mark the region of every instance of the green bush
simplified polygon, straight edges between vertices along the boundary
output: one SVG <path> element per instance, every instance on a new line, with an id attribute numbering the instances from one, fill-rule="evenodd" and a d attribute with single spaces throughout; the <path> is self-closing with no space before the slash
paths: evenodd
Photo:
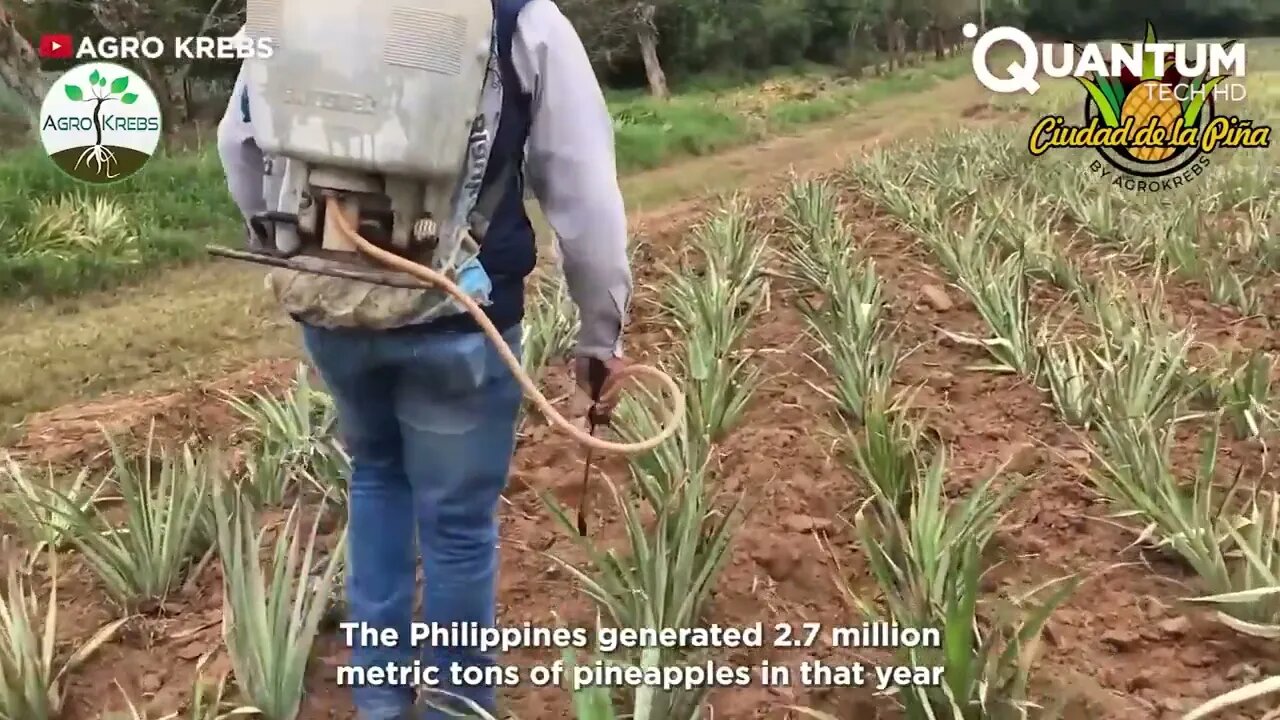
<path id="1" fill-rule="evenodd" d="M 213 240 L 224 240 L 238 229 L 237 212 L 227 193 L 217 155 L 210 150 L 172 156 L 160 154 L 140 173 L 113 185 L 90 189 L 60 172 L 38 148 L 25 148 L 7 154 L 0 175 L 0 293 L 12 297 L 52 296 L 108 287 L 136 277 L 155 267 L 204 255 L 202 246 Z M 110 222 L 102 220 L 105 213 L 115 213 Z"/>

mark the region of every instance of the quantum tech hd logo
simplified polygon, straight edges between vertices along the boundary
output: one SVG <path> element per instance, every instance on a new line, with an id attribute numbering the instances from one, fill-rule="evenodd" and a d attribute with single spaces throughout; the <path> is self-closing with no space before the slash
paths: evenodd
<path id="1" fill-rule="evenodd" d="M 40 135 L 44 149 L 57 166 L 73 178 L 89 183 L 104 184 L 120 181 L 134 174 L 142 168 L 156 150 L 161 138 L 161 112 L 154 92 L 140 76 L 128 69 L 115 64 L 95 62 L 81 65 L 66 72 L 52 85 L 41 106 Z"/>
<path id="2" fill-rule="evenodd" d="M 1154 26 L 1148 21 L 1145 39 L 1139 43 L 1094 43 L 1086 45 L 1037 46 L 1027 34 L 1015 28 L 996 28 L 979 38 L 973 52 L 973 66 L 980 83 L 998 93 L 1026 92 L 1033 95 L 1040 87 L 1036 74 L 1075 78 L 1083 89 L 1082 124 L 1073 124 L 1061 115 L 1046 115 L 1036 122 L 1027 142 L 1033 157 L 1063 149 L 1092 149 L 1100 156 L 1089 165 L 1091 171 L 1120 188 L 1145 192 L 1173 189 L 1196 179 L 1206 170 L 1213 152 L 1230 149 L 1260 149 L 1270 147 L 1270 128 L 1242 117 L 1219 112 L 1220 102 L 1244 100 L 1244 84 L 1226 82 L 1245 75 L 1245 47 L 1239 43 L 1158 42 Z M 1024 61 L 1008 66 L 1008 77 L 996 77 L 989 68 L 987 54 L 996 42 L 1009 41 L 1021 48 Z M 967 37 L 976 37 L 976 28 L 964 27 Z"/>

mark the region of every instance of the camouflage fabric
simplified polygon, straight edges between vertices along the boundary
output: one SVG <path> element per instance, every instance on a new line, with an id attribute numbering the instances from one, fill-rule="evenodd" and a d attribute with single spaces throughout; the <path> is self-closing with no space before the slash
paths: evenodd
<path id="1" fill-rule="evenodd" d="M 423 323 L 462 311 L 458 303 L 441 290 L 392 287 L 287 268 L 275 268 L 267 276 L 266 285 L 284 310 L 310 325 L 329 328 L 361 328 L 381 330 Z M 482 306 L 488 304 L 491 284 L 478 260 L 479 246 L 471 236 L 464 231 L 452 261 L 431 262 L 424 253 L 416 256 L 411 254 L 410 259 L 428 266 L 435 266 Z M 324 261 L 300 255 L 295 261 L 305 264 L 323 265 Z"/>
<path id="2" fill-rule="evenodd" d="M 267 285 L 283 309 L 307 324 L 330 328 L 349 328 L 388 329 L 425 322 L 457 311 L 455 302 L 441 291 L 388 287 L 365 282 L 314 274 L 290 269 L 274 269 L 267 275 Z"/>

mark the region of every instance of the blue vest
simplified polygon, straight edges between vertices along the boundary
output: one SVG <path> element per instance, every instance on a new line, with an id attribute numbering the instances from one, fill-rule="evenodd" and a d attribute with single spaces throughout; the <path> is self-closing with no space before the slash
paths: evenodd
<path id="1" fill-rule="evenodd" d="M 517 172 L 508 173 L 508 187 L 491 218 L 478 258 L 492 282 L 491 304 L 485 312 L 500 330 L 505 330 L 522 321 L 524 310 L 524 280 L 534 269 L 536 261 L 535 233 L 525 210 L 523 172 L 524 150 L 531 126 L 531 96 L 524 92 L 511 58 L 513 36 L 516 30 L 518 14 L 530 0 L 493 0 L 500 73 L 503 86 L 503 103 L 486 173 L 486 185 L 492 182 L 504 166 L 513 162 Z M 478 331 L 478 327 L 470 315 L 463 314 L 442 318 L 420 327 L 443 331 Z"/>

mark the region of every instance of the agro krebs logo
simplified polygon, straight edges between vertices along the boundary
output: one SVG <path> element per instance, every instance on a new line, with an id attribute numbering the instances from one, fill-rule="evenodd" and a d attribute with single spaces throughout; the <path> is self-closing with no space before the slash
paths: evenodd
<path id="1" fill-rule="evenodd" d="M 108 63 L 89 63 L 69 70 L 55 82 L 43 101 L 40 124 L 40 135 L 45 151 L 59 168 L 75 179 L 94 184 L 112 183 L 133 175 L 143 167 L 158 147 L 162 135 L 161 116 L 155 93 L 140 76 L 125 67 Z"/>
<path id="2" fill-rule="evenodd" d="M 1094 72 L 1076 78 L 1085 90 L 1084 125 L 1071 125 L 1061 116 L 1046 116 L 1038 121 L 1029 137 L 1029 150 L 1036 157 L 1056 148 L 1092 148 L 1101 156 L 1089 168 L 1108 181 L 1126 189 L 1142 191 L 1172 190 L 1202 175 L 1214 150 L 1267 148 L 1270 144 L 1270 127 L 1255 125 L 1251 120 L 1218 112 L 1218 100 L 1238 100 L 1244 97 L 1243 86 L 1222 85 L 1230 76 L 1187 75 L 1178 69 L 1187 67 L 1188 50 L 1169 44 L 1174 52 L 1140 51 L 1140 74 L 1128 68 L 1131 63 L 1111 62 L 1124 68 L 1113 73 Z M 1148 22 L 1145 40 L 1137 48 L 1165 47 L 1157 41 L 1154 27 Z"/>

